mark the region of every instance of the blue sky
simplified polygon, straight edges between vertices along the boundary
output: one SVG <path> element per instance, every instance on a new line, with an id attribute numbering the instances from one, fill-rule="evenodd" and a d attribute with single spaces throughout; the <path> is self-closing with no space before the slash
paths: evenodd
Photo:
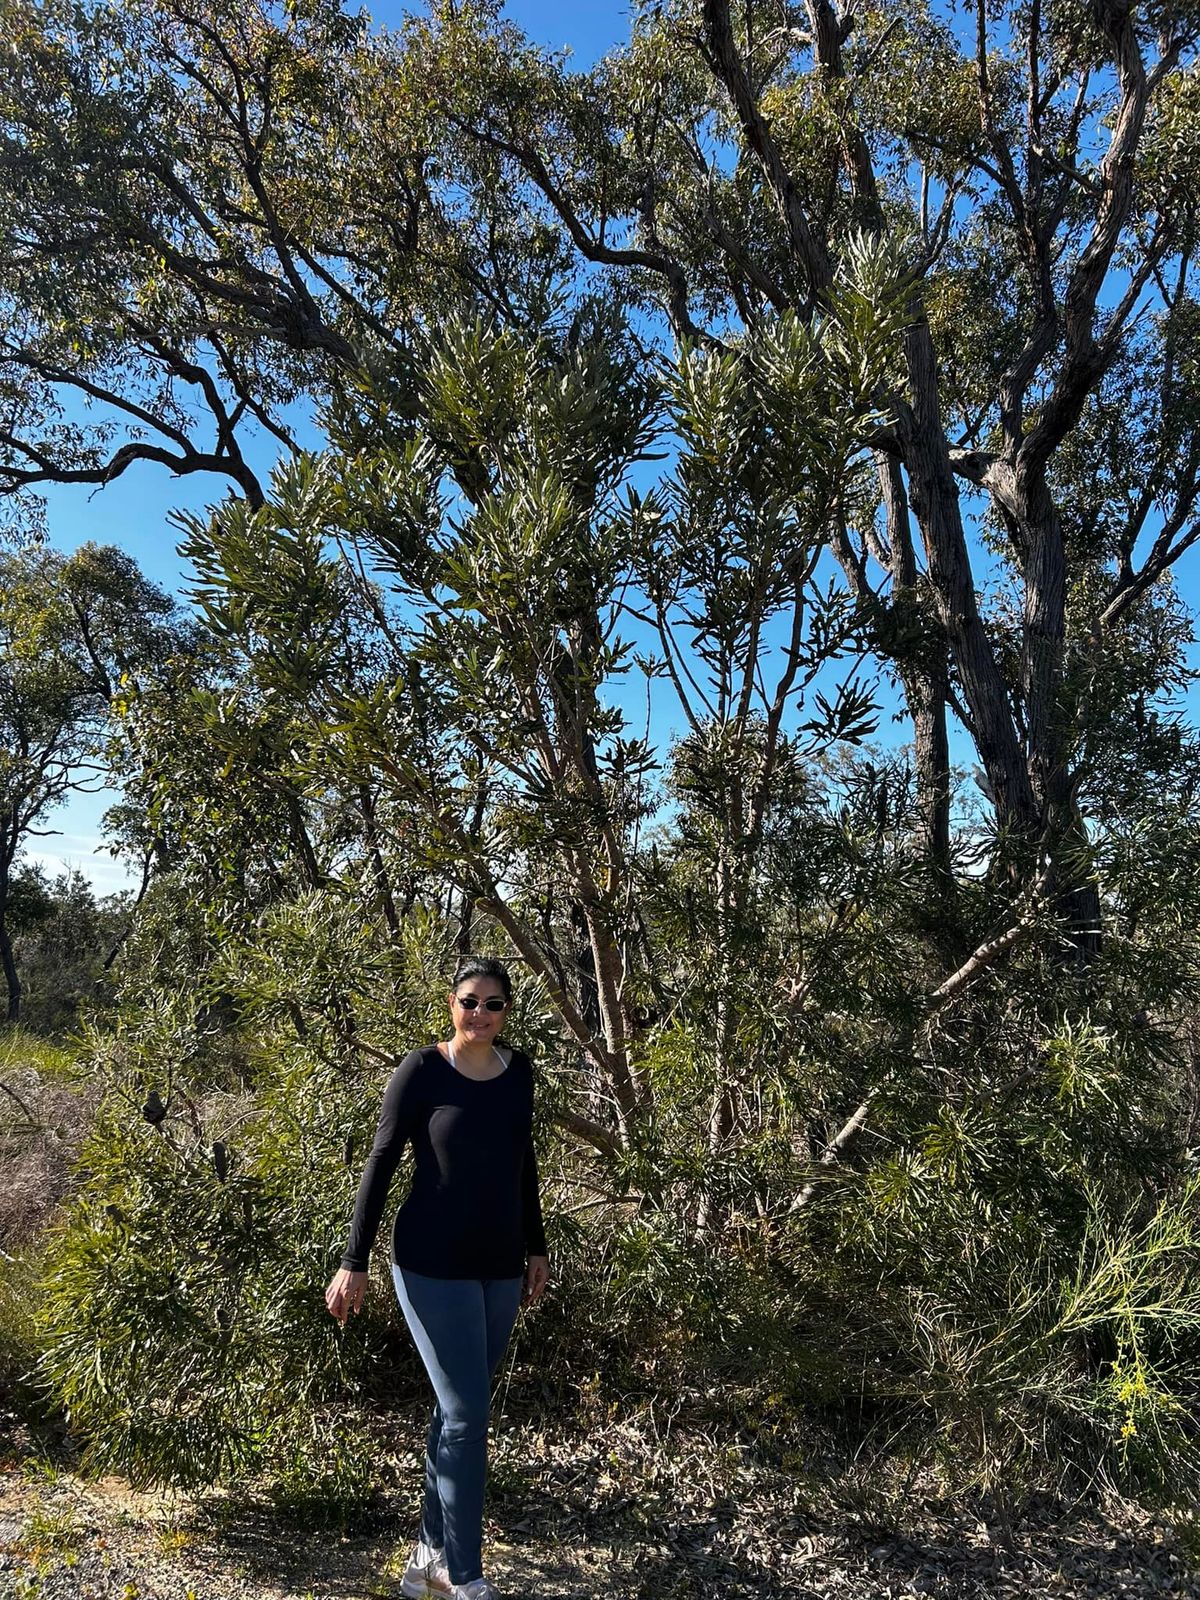
<path id="1" fill-rule="evenodd" d="M 142 463 L 102 490 L 56 486 L 47 494 L 50 543 L 67 551 L 86 540 L 118 545 L 136 557 L 147 577 L 177 593 L 191 577 L 174 549 L 178 535 L 167 520 L 172 508 L 200 510 L 224 490 L 212 476 L 173 479 L 160 467 Z M 628 36 L 630 7 L 606 3 L 576 4 L 572 9 L 546 0 L 514 0 L 507 10 L 532 38 L 553 49 L 569 46 L 575 64 L 583 69 Z M 127 885 L 131 877 L 124 864 L 96 851 L 101 842 L 100 818 L 112 795 L 77 795 L 51 819 L 59 835 L 37 841 L 40 848 L 27 852 L 53 872 L 68 864 L 82 870 L 102 893 Z M 1200 607 L 1200 561 L 1192 560 L 1178 574 L 1182 590 L 1194 610 Z M 367 8 L 379 24 L 396 25 L 407 8 L 400 4 L 382 3 Z M 246 448 L 252 464 L 263 477 L 275 455 L 267 442 Z M 885 718 L 878 735 L 886 743 L 906 735 Z M 970 759 L 963 740 L 956 749 L 959 759 Z M 1200 694 L 1190 699 L 1193 712 L 1200 708 Z"/>

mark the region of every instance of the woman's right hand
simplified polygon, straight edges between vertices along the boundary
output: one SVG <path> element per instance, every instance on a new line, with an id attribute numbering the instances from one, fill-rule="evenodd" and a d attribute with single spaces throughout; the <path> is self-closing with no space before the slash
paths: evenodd
<path id="1" fill-rule="evenodd" d="M 325 1292 L 325 1302 L 330 1313 L 344 1325 L 351 1309 L 357 1314 L 361 1309 L 368 1282 L 368 1273 L 364 1271 L 353 1271 L 340 1267 L 330 1281 Z"/>

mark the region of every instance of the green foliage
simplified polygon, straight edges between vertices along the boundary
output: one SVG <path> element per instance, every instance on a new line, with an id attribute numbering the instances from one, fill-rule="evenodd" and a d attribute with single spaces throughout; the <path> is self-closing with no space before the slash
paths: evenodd
<path id="1" fill-rule="evenodd" d="M 1012 1493 L 1043 1478 L 1051 1464 L 1089 1463 L 1128 1488 L 1166 1502 L 1188 1497 L 1196 1463 L 1193 1427 L 1197 1302 L 1186 1261 L 1196 1245 L 1195 1185 L 1189 1181 L 1147 1217 L 1141 1208 L 1122 1215 L 1100 1196 L 1087 1194 L 1078 1233 L 1047 1232 L 1043 1219 L 1016 1212 L 984 1212 L 965 1185 L 926 1191 L 920 1206 L 912 1189 L 930 1170 L 918 1161 L 903 1182 L 878 1184 L 869 1202 L 872 1212 L 888 1211 L 897 1230 L 922 1239 L 931 1271 L 926 1281 L 910 1257 L 901 1279 L 878 1279 L 882 1259 L 870 1249 L 871 1270 L 861 1275 L 841 1256 L 835 1295 L 848 1300 L 856 1284 L 863 1299 L 853 1336 L 868 1394 L 891 1406 L 893 1421 L 987 1487 L 1002 1483 Z"/>
<path id="2" fill-rule="evenodd" d="M 317 1471 L 349 1472 L 353 1448 L 348 1435 L 339 1462 L 324 1458 L 311 1429 L 315 1407 L 360 1375 L 378 1341 L 380 1325 L 374 1316 L 342 1338 L 320 1299 L 352 1184 L 342 1156 L 349 1124 L 329 1124 L 330 1075 L 294 1066 L 249 1114 L 220 1097 L 200 1108 L 176 1085 L 165 1121 L 153 1126 L 117 1091 L 108 1099 L 84 1152 L 90 1178 L 53 1232 L 45 1268 L 45 1300 L 40 1312 L 43 1375 L 68 1411 L 92 1470 L 120 1470 L 140 1482 L 165 1481 L 194 1486 L 274 1467 L 290 1482 L 302 1457 Z"/>
<path id="3" fill-rule="evenodd" d="M 82 1016 L 105 1007 L 111 996 L 111 981 L 104 964 L 128 927 L 133 896 L 129 891 L 99 900 L 85 876 L 80 871 L 62 872 L 51 882 L 42 867 L 22 867 L 14 877 L 10 916 L 14 953 L 23 984 L 22 1013 L 25 1025 L 42 1037 L 61 1037 L 73 1031 Z"/>
<path id="4" fill-rule="evenodd" d="M 128 943 L 116 1015 L 88 1031 L 89 1072 L 107 1091 L 79 1188 L 50 1245 L 41 1370 L 96 1465 L 192 1485 L 266 1471 L 288 1505 L 349 1505 L 368 1492 L 368 1459 L 352 1428 L 331 1457 L 319 1422 L 342 1395 L 370 1393 L 386 1300 L 342 1335 L 320 1301 L 338 1252 L 389 1060 L 442 1027 L 442 989 L 457 946 L 492 947 L 525 963 L 511 1030 L 542 1068 L 538 1135 L 557 1288 L 520 1340 L 542 1369 L 591 1362 L 618 1386 L 716 1378 L 753 1409 L 780 1395 L 900 1405 L 916 1439 L 992 1483 L 1035 1470 L 1035 1437 L 1080 1467 L 1102 1460 L 1125 1482 L 1166 1493 L 1189 1461 L 1178 1434 L 1194 1380 L 1191 1301 L 1162 1238 L 1189 1239 L 1194 1203 L 1178 1138 L 1180 1052 L 1170 1016 L 1197 954 L 1135 862 L 1177 859 L 1181 905 L 1190 904 L 1187 808 L 1163 803 L 1150 845 L 1105 832 L 1109 917 L 1133 930 L 1088 971 L 1067 977 L 1055 911 L 1039 905 L 1008 957 L 941 1001 L 946 947 L 970 954 L 1019 915 L 1002 878 L 967 870 L 978 843 L 963 831 L 954 928 L 929 938 L 928 873 L 913 845 L 914 788 L 902 762 L 866 748 L 873 708 L 852 679 L 820 698 L 813 681 L 855 648 L 856 617 L 814 579 L 838 497 L 854 492 L 880 372 L 910 312 L 894 263 L 864 247 L 857 278 L 835 286 L 826 319 L 809 329 L 783 317 L 727 353 L 690 352 L 652 384 L 619 344 L 605 353 L 448 322 L 406 444 L 382 441 L 359 478 L 336 451 L 280 469 L 263 506 L 230 501 L 186 523 L 208 635 L 196 678 L 166 677 L 126 697 L 126 737 L 145 757 L 128 823 L 163 860 Z M 635 670 L 649 682 L 672 672 L 688 726 L 667 749 L 631 734 L 614 686 Z M 621 637 L 617 596 L 635 584 L 687 644 L 656 663 Z M 668 480 L 631 494 L 623 479 L 665 428 L 678 445 Z M 756 689 L 767 626 L 799 617 L 773 693 Z M 819 1156 L 861 1101 L 871 1113 L 859 1152 L 832 1165 Z M 1184 636 L 1167 628 L 1144 681 L 1161 685 Z M 889 306 L 877 340 L 863 306 L 869 289 Z"/>
<path id="5" fill-rule="evenodd" d="M 0 1382 L 18 1415 L 37 1420 L 45 1415 L 45 1394 L 38 1384 L 36 1370 L 40 1349 L 40 1339 L 36 1320 L 40 1296 L 40 1253 L 35 1249 L 21 1256 L 5 1254 L 0 1259 Z"/>
<path id="6" fill-rule="evenodd" d="M 122 684 L 154 679 L 174 651 L 185 649 L 188 631 L 178 623 L 174 601 L 142 577 L 135 563 L 121 551 L 88 543 L 68 557 L 43 549 L 0 554 L 0 953 L 8 995 L 7 1018 L 12 1023 L 19 1018 L 23 985 L 12 938 L 22 923 L 38 919 L 38 896 L 33 875 L 21 873 L 21 856 L 54 807 L 75 790 L 93 791 L 106 768 L 121 766 L 120 745 L 109 723 L 109 712 Z M 63 1027 L 82 997 L 77 993 L 55 999 L 40 995 L 40 1025 Z M 104 934 L 97 926 L 84 941 L 92 943 L 90 977 L 99 979 L 105 952 L 96 948 Z M 68 921 L 71 909 L 63 904 L 54 919 L 42 896 L 41 920 Z M 85 906 L 76 904 L 76 917 L 88 915 Z M 72 892 L 68 885 L 57 898 L 68 900 Z"/>
<path id="7" fill-rule="evenodd" d="M 540 1368 L 740 1394 L 751 1412 L 868 1405 L 986 1483 L 1013 1484 L 1052 1461 L 1160 1494 L 1187 1493 L 1197 1366 L 1191 1121 L 1200 890 L 1194 741 L 1177 712 L 1193 623 L 1163 578 L 1189 546 L 1196 498 L 1193 64 L 1138 11 L 1020 10 L 974 54 L 928 5 L 845 14 L 840 44 L 750 7 L 676 3 L 638 8 L 630 45 L 584 76 L 525 41 L 494 5 L 441 5 L 379 37 L 331 4 L 185 11 L 114 3 L 73 15 L 8 8 L 17 68 L 0 92 L 10 207 L 0 372 L 21 433 L 0 441 L 0 476 L 15 490 L 70 471 L 105 480 L 146 443 L 64 423 L 54 396 L 70 383 L 168 441 L 174 466 L 225 473 L 239 492 L 177 522 L 196 575 L 197 635 L 180 641 L 113 558 L 93 551 L 68 585 L 56 558 L 25 557 L 6 644 L 11 706 L 49 716 L 82 695 L 81 752 L 104 732 L 128 785 L 114 835 L 150 867 L 111 1015 L 86 1026 L 86 1072 L 105 1102 L 48 1256 L 42 1372 L 98 1466 L 192 1485 L 266 1471 L 298 1515 L 366 1493 L 369 1463 L 352 1429 L 331 1453 L 322 1424 L 346 1394 L 367 1398 L 384 1329 L 381 1303 L 343 1335 L 322 1306 L 389 1062 L 442 1027 L 442 987 L 457 951 L 494 948 L 519 969 L 514 1035 L 540 1066 L 539 1135 L 557 1287 L 520 1337 Z M 948 848 L 930 846 L 930 793 L 946 818 L 946 705 L 977 743 L 995 815 L 958 805 Z M 1155 81 L 1140 147 L 1100 166 L 1134 73 L 1110 68 L 1124 26 Z M 870 659 L 900 679 L 916 738 L 913 759 L 870 746 L 882 716 Z M 986 496 L 994 582 L 984 586 L 960 535 L 975 490 Z M 286 454 L 262 483 L 236 444 L 242 417 L 274 430 Z M 1110 326 L 1104 291 L 1158 293 L 1153 317 Z M 83 236 L 89 268 L 70 289 L 37 266 Z M 74 631 L 72 600 L 87 592 L 108 631 L 94 656 Z M 282 418 L 303 395 L 325 437 L 301 451 Z M 1085 958 L 1076 899 L 1095 886 L 1104 936 Z M 183 385 L 219 444 L 196 448 Z"/>

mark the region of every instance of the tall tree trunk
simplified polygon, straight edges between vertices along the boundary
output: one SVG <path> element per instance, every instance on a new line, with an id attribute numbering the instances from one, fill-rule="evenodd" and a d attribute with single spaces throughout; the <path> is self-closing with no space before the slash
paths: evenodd
<path id="1" fill-rule="evenodd" d="M 717 1008 L 713 1058 L 714 1076 L 711 1092 L 707 1134 L 708 1171 L 697 1209 L 694 1236 L 698 1242 L 713 1230 L 715 1210 L 711 1174 L 719 1161 L 721 1151 L 733 1131 L 734 1111 L 729 1079 L 734 1020 L 732 992 L 734 971 L 733 942 L 734 889 L 727 837 L 721 843 L 718 864 L 717 895 Z"/>
<path id="2" fill-rule="evenodd" d="M 1000 819 L 1025 837 L 1037 832 L 1038 808 L 1011 714 L 1008 691 L 978 611 L 971 564 L 962 519 L 959 493 L 940 416 L 936 359 L 929 327 L 921 315 L 906 334 L 906 351 L 913 396 L 911 411 L 905 406 L 899 427 L 913 510 L 922 534 L 929 574 L 967 703 L 979 756 L 992 787 Z"/>
<path id="3" fill-rule="evenodd" d="M 15 1023 L 19 1020 L 22 994 L 23 992 L 13 954 L 11 942 L 5 919 L 0 915 L 0 961 L 2 965 L 7 987 L 7 1008 L 6 1015 L 8 1023 Z"/>
<path id="4" fill-rule="evenodd" d="M 580 1013 L 596 1035 L 602 1033 L 602 1024 L 594 953 L 584 908 L 577 902 L 571 902 L 570 916 L 574 945 L 574 966 Z"/>
<path id="5" fill-rule="evenodd" d="M 567 631 L 568 644 L 558 654 L 549 674 L 557 731 L 558 758 L 591 814 L 579 842 L 567 847 L 572 898 L 582 911 L 588 934 L 597 1001 L 614 1092 L 625 1116 L 634 1116 L 646 1094 L 646 1084 L 630 1059 L 634 1023 L 624 989 L 624 958 L 618 936 L 625 899 L 623 888 L 627 870 L 619 828 L 614 822 L 599 770 L 592 719 L 596 707 L 590 672 L 603 647 L 603 629 L 591 599 L 572 620 Z M 594 827 L 602 848 L 602 860 L 594 861 L 588 837 Z"/>
<path id="6" fill-rule="evenodd" d="M 921 853 L 945 885 L 952 886 L 950 851 L 950 770 L 946 710 L 949 683 L 944 644 L 934 665 L 927 666 L 913 662 L 897 663 L 913 727 Z M 894 457 L 880 453 L 876 458 L 886 519 L 891 571 L 893 606 L 916 592 L 917 570 L 907 495 L 900 463 Z"/>
<path id="7" fill-rule="evenodd" d="M 1017 512 L 1022 542 L 1028 553 L 1025 568 L 1024 631 L 1021 686 L 1026 720 L 1030 780 L 1043 822 L 1056 834 L 1065 822 L 1068 805 L 1068 778 L 1061 702 L 1066 582 L 1065 555 L 1061 523 L 1044 479 L 1040 475 L 1032 482 L 1017 482 Z"/>
<path id="8" fill-rule="evenodd" d="M 1028 480 L 1016 477 L 1016 511 L 1022 547 L 1028 552 L 1025 575 L 1024 638 L 1021 685 L 1026 717 L 1030 778 L 1040 810 L 1041 823 L 1054 854 L 1053 890 L 1056 904 L 1067 922 L 1076 959 L 1086 961 L 1100 949 L 1101 911 L 1098 883 L 1090 864 L 1087 831 L 1072 790 L 1063 677 L 1066 595 L 1066 559 L 1061 521 L 1044 477 L 1040 473 Z"/>
<path id="9" fill-rule="evenodd" d="M 952 885 L 950 846 L 950 769 L 946 712 L 948 674 L 945 666 L 928 672 L 907 664 L 898 669 L 914 731 L 914 750 L 921 855 L 947 887 Z"/>
<path id="10" fill-rule="evenodd" d="M 13 953 L 8 923 L 10 880 L 9 866 L 7 862 L 0 866 L 0 960 L 7 988 L 7 1022 L 16 1023 L 19 1019 L 22 994 L 22 986 Z"/>

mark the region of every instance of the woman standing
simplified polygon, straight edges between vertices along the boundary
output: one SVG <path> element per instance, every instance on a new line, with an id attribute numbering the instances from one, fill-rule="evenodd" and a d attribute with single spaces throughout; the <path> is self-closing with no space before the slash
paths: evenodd
<path id="1" fill-rule="evenodd" d="M 415 1164 L 411 1192 L 396 1216 L 392 1238 L 393 1281 L 403 1313 L 437 1396 L 427 1439 L 425 1494 L 420 1536 L 401 1584 L 410 1597 L 446 1596 L 454 1600 L 501 1600 L 482 1573 L 481 1544 L 491 1380 L 507 1345 L 519 1308 L 540 1296 L 549 1278 L 532 1135 L 533 1068 L 525 1053 L 495 1043 L 512 998 L 510 975 L 498 960 L 468 956 L 458 966 L 448 1000 L 454 1031 L 451 1039 L 412 1052 L 396 1067 L 385 1092 L 376 1135 L 359 1187 L 349 1243 L 325 1295 L 328 1310 L 343 1323 L 365 1298 L 368 1259 L 404 1143 L 412 1140 Z"/>

